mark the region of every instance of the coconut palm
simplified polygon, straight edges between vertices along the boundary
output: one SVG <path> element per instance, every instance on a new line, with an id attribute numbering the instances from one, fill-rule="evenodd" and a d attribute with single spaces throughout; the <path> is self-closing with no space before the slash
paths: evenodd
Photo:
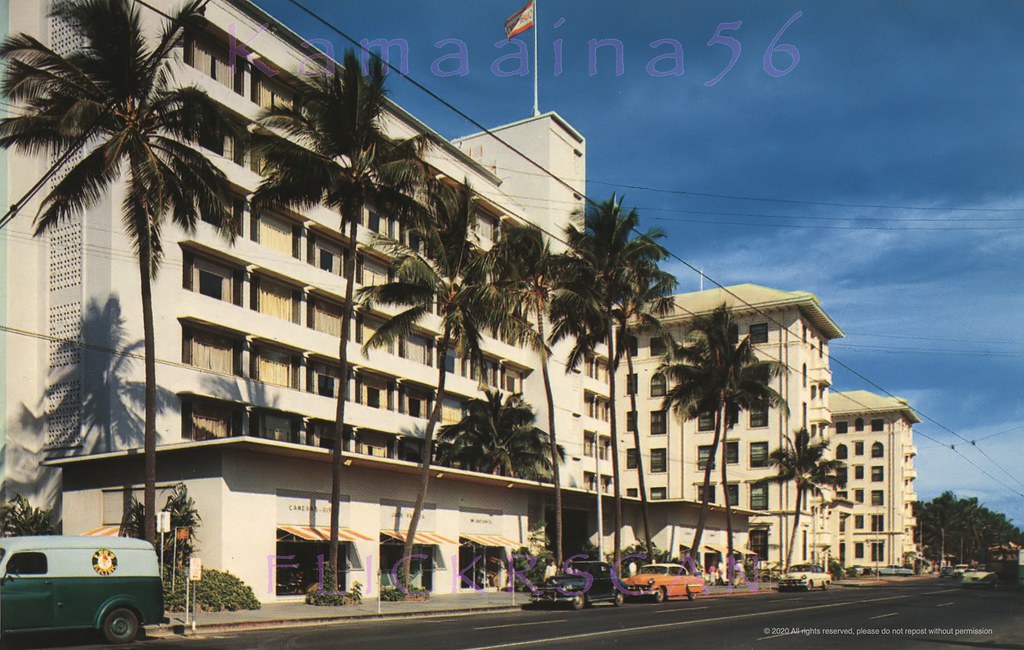
<path id="1" fill-rule="evenodd" d="M 115 183 L 124 185 L 121 213 L 123 228 L 131 240 L 139 264 L 144 338 L 145 391 L 144 443 L 145 469 L 145 537 L 155 541 L 156 394 L 152 284 L 163 258 L 162 235 L 166 219 L 191 232 L 201 216 L 216 223 L 229 238 L 237 234 L 240 225 L 232 218 L 225 175 L 192 146 L 203 137 L 222 137 L 227 125 L 217 105 L 196 87 L 175 87 L 171 70 L 174 49 L 180 45 L 186 26 L 199 20 L 201 1 L 193 0 L 167 21 L 154 41 L 145 37 L 137 4 L 126 0 L 65 0 L 54 4 L 51 15 L 66 22 L 81 39 L 82 46 L 63 56 L 25 33 L 6 39 L 0 51 L 8 69 L 1 94 L 20 109 L 16 115 L 0 120 L 0 147 L 61 157 L 80 148 L 82 155 L 42 200 L 35 222 L 37 236 L 95 205 Z"/>
<path id="2" fill-rule="evenodd" d="M 538 228 L 531 224 L 521 225 L 511 222 L 503 227 L 500 238 L 492 250 L 492 255 L 495 260 L 495 274 L 503 295 L 511 305 L 505 312 L 520 316 L 524 321 L 520 329 L 527 344 L 538 352 L 546 399 L 551 473 L 554 493 L 555 528 L 554 552 L 556 565 L 563 566 L 563 513 L 559 466 L 555 410 L 549 370 L 550 349 L 546 337 L 546 322 L 549 318 L 552 295 L 559 287 L 562 280 L 566 258 L 552 251 L 550 242 Z"/>
<path id="3" fill-rule="evenodd" d="M 24 496 L 17 494 L 8 503 L 0 508 L 0 536 L 51 535 L 55 534 L 52 511 L 31 506 L 29 502 Z"/>
<path id="4" fill-rule="evenodd" d="M 575 216 L 582 219 L 581 227 L 571 223 L 566 229 L 566 239 L 570 246 L 564 285 L 557 291 L 552 303 L 552 342 L 570 338 L 575 340 L 567 361 L 567 369 L 575 368 L 602 343 L 608 349 L 607 374 L 608 379 L 614 508 L 613 558 L 617 566 L 621 558 L 621 534 L 622 520 L 620 468 L 616 414 L 616 373 L 621 355 L 618 338 L 620 318 L 619 313 L 625 295 L 632 291 L 631 276 L 636 269 L 655 265 L 668 254 L 657 242 L 663 235 L 658 231 L 636 234 L 639 218 L 635 210 L 623 211 L 621 199 L 613 195 L 608 201 L 590 204 Z"/>
<path id="5" fill-rule="evenodd" d="M 619 341 L 633 341 L 637 332 L 652 333 L 667 340 L 669 336 L 662 326 L 660 319 L 671 311 L 673 304 L 671 292 L 677 285 L 675 277 L 651 264 L 646 264 L 634 269 L 630 277 L 631 290 L 623 293 L 617 312 Z M 636 457 L 636 468 L 639 492 L 641 500 L 645 548 L 650 562 L 655 557 L 652 543 L 648 502 L 637 406 L 637 386 L 635 382 L 632 390 L 628 391 L 631 412 L 637 413 L 633 434 Z M 628 377 L 635 377 L 631 344 L 620 345 L 620 353 L 625 357 Z"/>
<path id="6" fill-rule="evenodd" d="M 728 557 L 733 555 L 733 535 L 730 503 L 727 492 L 727 434 L 739 410 L 766 406 L 786 409 L 785 400 L 768 383 L 781 372 L 782 366 L 777 362 L 757 359 L 748 335 L 741 339 L 730 309 L 723 304 L 710 313 L 696 316 L 692 321 L 690 333 L 683 343 L 671 346 L 670 356 L 658 370 L 667 377 L 669 385 L 663 404 L 681 416 L 692 418 L 711 413 L 714 420 L 714 436 L 705 467 L 700 513 L 691 549 L 697 553 L 705 529 L 710 493 L 711 473 L 718 447 L 722 445 L 721 483 L 725 492 Z"/>
<path id="7" fill-rule="evenodd" d="M 300 210 L 324 206 L 340 214 L 339 231 L 347 234 L 342 274 L 347 280 L 339 336 L 339 358 L 341 383 L 347 381 L 350 366 L 347 351 L 353 317 L 354 277 L 358 229 L 366 205 L 400 216 L 411 208 L 410 196 L 418 184 L 422 171 L 420 156 L 423 149 L 421 139 L 395 140 L 386 135 L 383 122 L 388 110 L 383 65 L 377 60 L 364 75 L 354 51 L 348 50 L 342 67 L 333 74 L 315 78 L 300 87 L 292 103 L 269 110 L 259 121 L 266 131 L 257 140 L 255 151 L 264 163 L 264 178 L 253 198 L 253 210 L 277 205 Z M 330 575 L 338 576 L 342 448 L 347 390 L 338 389 L 332 450 L 332 477 L 329 555 Z"/>
<path id="8" fill-rule="evenodd" d="M 485 473 L 536 480 L 550 480 L 552 475 L 552 456 L 561 461 L 564 452 L 558 448 L 553 456 L 550 452 L 548 435 L 534 425 L 535 413 L 518 393 L 505 397 L 500 391 L 486 390 L 484 399 L 474 399 L 467 404 L 466 413 L 460 422 L 442 427 L 438 434 L 437 459 L 439 463 Z"/>
<path id="9" fill-rule="evenodd" d="M 483 332 L 493 329 L 504 331 L 508 324 L 500 319 L 503 303 L 490 279 L 482 251 L 470 240 L 476 222 L 476 198 L 468 182 L 456 189 L 439 181 L 427 192 L 425 211 L 408 222 L 410 245 L 385 237 L 379 237 L 376 243 L 391 257 L 394 281 L 360 289 L 360 299 L 368 310 L 378 305 L 399 309 L 398 313 L 383 323 L 364 344 L 364 350 L 392 344 L 408 336 L 437 314 L 440 334 L 434 359 L 438 370 L 436 395 L 425 430 L 419 487 L 405 542 L 403 576 L 410 576 L 412 548 L 427 492 L 435 448 L 434 434 L 446 394 L 446 357 L 451 351 L 477 369 L 482 366 L 481 343 Z"/>
<path id="10" fill-rule="evenodd" d="M 769 455 L 769 463 L 776 468 L 777 474 L 772 480 L 781 483 L 794 483 L 796 492 L 796 502 L 793 525 L 789 542 L 785 566 L 790 566 L 802 509 L 806 506 L 809 496 L 821 497 L 825 487 L 837 487 L 842 482 L 838 471 L 845 466 L 841 460 L 826 459 L 826 455 L 829 444 L 827 440 L 814 443 L 806 428 L 801 428 L 795 435 L 794 440 L 786 436 L 787 446 L 773 450 Z"/>

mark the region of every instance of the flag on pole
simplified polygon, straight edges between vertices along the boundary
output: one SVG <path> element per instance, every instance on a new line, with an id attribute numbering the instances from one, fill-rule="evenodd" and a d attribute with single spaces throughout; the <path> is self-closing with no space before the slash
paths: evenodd
<path id="1" fill-rule="evenodd" d="M 534 23 L 534 10 L 535 0 L 533 0 L 505 21 L 505 32 L 508 39 L 509 39 L 533 27 Z"/>

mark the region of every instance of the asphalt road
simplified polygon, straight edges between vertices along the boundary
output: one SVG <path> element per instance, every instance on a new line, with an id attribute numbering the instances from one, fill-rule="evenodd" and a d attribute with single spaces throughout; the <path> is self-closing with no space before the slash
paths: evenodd
<path id="1" fill-rule="evenodd" d="M 359 622 L 282 629 L 228 632 L 184 638 L 148 639 L 134 647 L 158 649 L 219 650 L 246 648 L 312 648 L 461 649 L 626 647 L 675 648 L 693 645 L 702 648 L 758 648 L 764 650 L 788 648 L 1003 648 L 1024 650 L 1024 593 L 1015 590 L 969 591 L 952 582 L 932 580 L 901 585 L 839 589 L 826 592 L 767 594 L 663 603 L 629 603 L 620 608 L 600 606 L 577 612 L 566 610 L 532 610 L 459 616 Z M 71 641 L 76 650 L 100 647 Z M 20 647 L 44 647 L 34 643 Z"/>

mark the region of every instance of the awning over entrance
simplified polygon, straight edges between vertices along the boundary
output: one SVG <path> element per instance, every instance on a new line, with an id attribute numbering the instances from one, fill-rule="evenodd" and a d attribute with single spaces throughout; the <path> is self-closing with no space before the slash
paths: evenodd
<path id="1" fill-rule="evenodd" d="M 419 544 L 433 545 L 442 544 L 457 544 L 456 541 L 441 535 L 434 533 L 423 532 L 417 531 L 415 535 L 414 543 Z M 404 543 L 406 539 L 406 532 L 402 532 L 390 530 L 382 530 L 381 534 L 397 540 Z"/>
<path id="2" fill-rule="evenodd" d="M 119 536 L 120 528 L 119 526 L 102 526 L 82 533 L 83 536 L 94 536 L 115 537 Z"/>
<path id="3" fill-rule="evenodd" d="M 330 528 L 326 527 L 314 527 L 289 526 L 281 525 L 278 529 L 303 540 L 312 541 L 330 541 Z M 372 541 L 372 538 L 349 528 L 339 528 L 338 535 L 339 541 L 351 542 L 360 541 Z"/>
<path id="4" fill-rule="evenodd" d="M 476 544 L 483 546 L 494 547 L 508 547 L 508 548 L 521 546 L 520 543 L 503 536 L 497 535 L 464 534 L 460 536 L 460 541 L 464 539 Z"/>
<path id="5" fill-rule="evenodd" d="M 705 552 L 718 553 L 723 553 L 723 551 L 718 548 L 711 545 L 705 544 L 703 548 L 704 548 Z"/>

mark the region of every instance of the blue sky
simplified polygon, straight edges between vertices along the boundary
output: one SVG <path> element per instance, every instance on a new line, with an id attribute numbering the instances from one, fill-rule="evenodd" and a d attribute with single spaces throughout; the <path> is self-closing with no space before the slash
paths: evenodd
<path id="1" fill-rule="evenodd" d="M 558 111 L 588 139 L 588 195 L 602 200 L 616 190 L 641 213 L 643 226 L 663 229 L 670 250 L 721 284 L 751 282 L 788 290 L 811 290 L 848 335 L 832 346 L 833 362 L 834 390 L 879 389 L 855 374 L 910 400 L 926 420 L 918 426 L 918 494 L 928 499 L 946 489 L 977 498 L 1024 524 L 1024 347 L 1019 323 L 1024 322 L 1024 296 L 1019 287 L 1024 249 L 1024 38 L 1024 5 L 1017 1 L 976 3 L 939 0 L 714 2 L 540 0 L 540 109 Z M 532 76 L 496 77 L 490 66 L 513 48 L 497 48 L 505 19 L 521 7 L 523 0 L 477 2 L 390 0 L 302 0 L 309 7 L 356 38 L 406 39 L 411 75 L 486 126 L 495 126 L 531 115 Z M 389 86 L 397 102 L 448 138 L 475 132 L 474 126 L 395 75 Z M 256 0 L 262 7 L 305 37 L 328 39 L 339 56 L 348 43 L 283 0 Z M 803 12 L 776 41 L 797 48 L 800 62 L 786 75 L 767 74 L 764 53 L 777 33 L 797 12 Z M 435 48 L 441 39 L 459 39 L 467 45 L 468 75 L 444 78 L 431 73 L 431 64 L 455 47 Z M 683 45 L 683 75 L 654 77 L 646 69 L 652 57 L 670 52 L 671 45 L 649 46 L 660 39 L 674 39 Z M 722 23 L 743 23 L 721 34 L 738 40 L 742 49 L 734 67 L 714 85 L 706 85 L 729 64 L 730 48 L 707 44 Z M 600 50 L 595 75 L 589 71 L 589 39 L 618 39 L 622 44 L 624 70 L 617 76 L 611 49 Z M 683 291 L 698 289 L 700 277 L 680 262 L 670 263 Z M 562 38 L 562 73 L 554 75 L 553 42 Z M 778 52 L 771 61 L 777 72 L 791 65 L 788 54 Z M 956 447 L 991 476 L 924 435 Z M 658 70 L 672 70 L 672 60 L 661 60 Z"/>

